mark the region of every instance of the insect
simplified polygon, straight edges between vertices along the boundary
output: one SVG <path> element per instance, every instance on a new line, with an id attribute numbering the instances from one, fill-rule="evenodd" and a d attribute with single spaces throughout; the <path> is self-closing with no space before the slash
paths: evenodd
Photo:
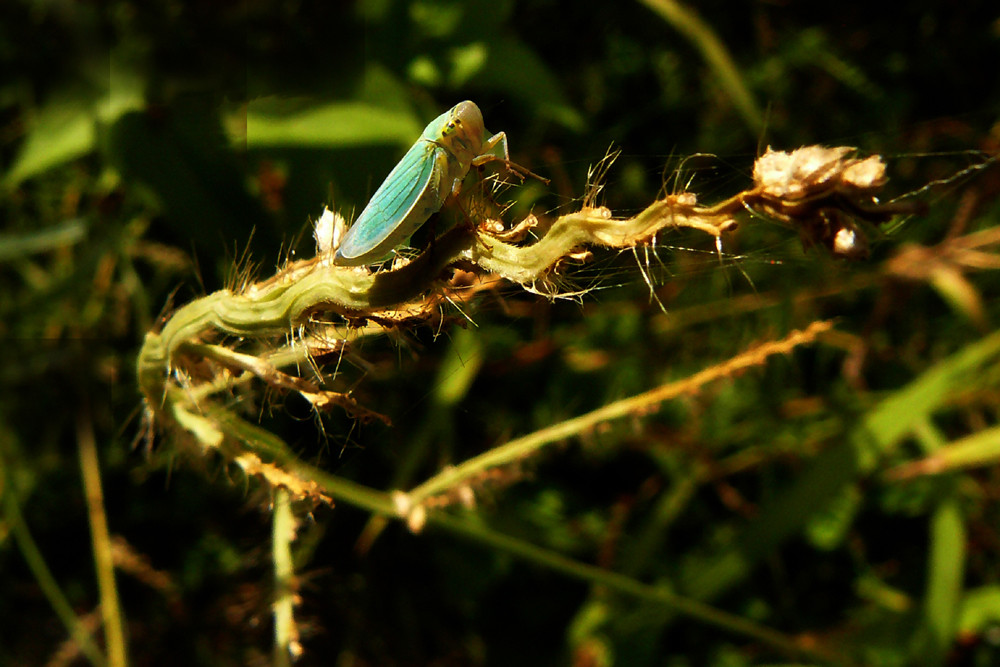
<path id="1" fill-rule="evenodd" d="M 420 137 L 388 175 L 344 237 L 335 254 L 334 263 L 343 266 L 359 266 L 378 262 L 411 235 L 442 207 L 449 195 L 458 193 L 462 182 L 472 166 L 479 166 L 491 161 L 500 161 L 522 178 L 526 175 L 536 176 L 529 171 L 510 162 L 505 132 L 491 134 L 485 129 L 482 113 L 473 101 L 463 101 L 439 116 L 427 125 Z"/>

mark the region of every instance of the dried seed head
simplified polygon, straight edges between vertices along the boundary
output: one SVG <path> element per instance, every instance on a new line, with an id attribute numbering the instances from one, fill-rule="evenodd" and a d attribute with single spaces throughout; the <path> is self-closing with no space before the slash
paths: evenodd
<path id="1" fill-rule="evenodd" d="M 840 180 L 846 186 L 861 190 L 872 190 L 882 187 L 888 180 L 885 174 L 886 166 L 879 155 L 873 155 L 863 160 L 850 160 L 844 169 Z"/>
<path id="2" fill-rule="evenodd" d="M 855 223 L 855 218 L 876 222 L 888 220 L 892 213 L 881 211 L 873 193 L 887 183 L 885 165 L 880 156 L 874 155 L 864 159 L 849 156 L 855 149 L 848 147 L 807 146 L 790 152 L 768 150 L 755 162 L 754 179 L 757 187 L 749 206 L 798 227 L 806 245 L 821 244 L 836 255 L 847 259 L 860 259 L 868 256 L 868 243 L 863 230 Z"/>
<path id="3" fill-rule="evenodd" d="M 753 176 L 756 184 L 766 194 L 779 199 L 796 199 L 806 197 L 827 186 L 842 173 L 845 165 L 844 156 L 854 151 L 852 147 L 840 147 L 828 148 L 820 146 L 806 146 L 790 152 L 767 150 L 755 163 Z"/>

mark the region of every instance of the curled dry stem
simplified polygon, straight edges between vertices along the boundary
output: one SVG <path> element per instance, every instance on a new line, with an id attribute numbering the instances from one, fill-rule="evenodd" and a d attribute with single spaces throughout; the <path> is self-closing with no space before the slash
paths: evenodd
<path id="1" fill-rule="evenodd" d="M 388 330 L 427 321 L 441 310 L 442 301 L 459 299 L 470 290 L 469 275 L 502 278 L 553 298 L 560 295 L 554 279 L 564 263 L 576 260 L 587 247 L 627 248 L 652 243 L 662 230 L 689 226 L 717 237 L 736 226 L 728 214 L 707 213 L 689 196 L 671 196 L 656 202 L 631 219 L 615 219 L 607 208 L 591 206 L 556 219 L 534 243 L 519 245 L 515 236 L 458 226 L 437 239 L 431 249 L 397 269 L 381 271 L 335 266 L 328 253 L 290 264 L 270 279 L 237 290 L 224 289 L 191 302 L 175 311 L 159 332 L 148 332 L 137 361 L 139 384 L 144 397 L 150 433 L 156 421 L 176 424 L 197 442 L 203 452 L 216 451 L 254 477 L 309 495 L 307 480 L 284 480 L 269 462 L 278 460 L 279 446 L 253 446 L 265 441 L 256 428 L 246 443 L 237 443 L 250 425 L 211 401 L 214 395 L 229 392 L 255 378 L 277 392 L 298 392 L 319 413 L 337 406 L 358 419 L 388 421 L 387 417 L 361 407 L 349 394 L 327 389 L 319 371 L 303 378 L 278 369 L 281 364 L 296 364 L 319 370 L 313 359 L 342 350 L 365 324 Z M 272 351 L 278 338 L 291 339 L 281 355 Z"/>
<path id="2" fill-rule="evenodd" d="M 412 319 L 423 321 L 448 294 L 449 287 L 442 279 L 446 269 L 456 267 L 492 275 L 528 287 L 550 286 L 549 277 L 558 272 L 561 264 L 586 246 L 625 248 L 651 243 L 659 232 L 669 228 L 692 227 L 717 237 L 735 225 L 728 214 L 707 214 L 690 200 L 676 195 L 656 202 L 634 217 L 625 220 L 613 218 L 607 208 L 588 208 L 558 218 L 540 239 L 529 245 L 515 245 L 486 232 L 457 227 L 439 238 L 431 249 L 398 269 L 376 272 L 333 265 L 325 255 L 291 264 L 270 279 L 239 292 L 225 289 L 202 297 L 176 310 L 159 332 L 148 332 L 137 361 L 138 380 L 150 415 L 163 415 L 169 395 L 168 384 L 178 373 L 194 379 L 193 388 L 206 382 L 204 362 L 211 359 L 217 372 L 247 371 L 275 389 L 315 393 L 320 387 L 278 371 L 258 355 L 239 353 L 221 344 L 208 344 L 221 339 L 267 340 L 297 331 L 304 350 L 319 353 L 329 350 L 330 340 L 319 340 L 308 332 L 311 324 L 339 317 L 351 323 L 376 322 L 384 327 L 399 326 Z M 548 295 L 559 296 L 549 288 Z"/>

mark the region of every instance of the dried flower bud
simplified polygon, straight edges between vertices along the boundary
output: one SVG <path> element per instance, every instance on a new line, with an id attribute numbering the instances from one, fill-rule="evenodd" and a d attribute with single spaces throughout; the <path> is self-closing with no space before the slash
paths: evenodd
<path id="1" fill-rule="evenodd" d="M 800 221 L 798 227 L 804 246 L 821 245 L 838 257 L 851 260 L 858 260 L 867 258 L 869 254 L 869 246 L 867 237 L 854 220 L 841 211 L 830 208 L 819 211 L 815 216 Z"/>
<path id="2" fill-rule="evenodd" d="M 416 505 L 411 511 L 406 518 L 407 526 L 411 533 L 418 534 L 421 532 L 425 525 L 427 520 L 427 512 L 425 506 L 421 505 Z"/>
<path id="3" fill-rule="evenodd" d="M 394 510 L 399 517 L 406 517 L 410 512 L 413 506 L 413 504 L 408 494 L 398 490 L 391 492 L 391 499 Z"/>
<path id="4" fill-rule="evenodd" d="M 314 225 L 314 237 L 317 248 L 317 255 L 327 254 L 338 247 L 347 227 L 346 222 L 340 214 L 332 211 L 328 207 L 324 207 L 324 211 Z"/>
<path id="5" fill-rule="evenodd" d="M 869 253 L 867 237 L 852 223 L 848 222 L 835 231 L 831 246 L 831 251 L 837 256 L 854 260 L 867 258 Z"/>
<path id="6" fill-rule="evenodd" d="M 480 229 L 492 234 L 502 234 L 505 230 L 503 221 L 496 219 L 488 218 L 480 223 Z"/>
<path id="7" fill-rule="evenodd" d="M 790 152 L 767 150 L 755 163 L 753 176 L 756 184 L 766 194 L 779 199 L 796 199 L 806 197 L 825 187 L 842 172 L 844 164 L 843 157 L 856 149 L 849 147 L 826 148 L 821 146 L 806 146 Z"/>
<path id="8" fill-rule="evenodd" d="M 879 155 L 873 155 L 863 160 L 850 161 L 843 171 L 841 178 L 843 185 L 861 190 L 870 190 L 882 187 L 888 180 L 885 174 L 886 166 Z"/>
<path id="9" fill-rule="evenodd" d="M 696 206 L 698 202 L 696 194 L 691 192 L 680 192 L 680 193 L 666 196 L 667 201 L 677 206 L 690 207 Z"/>
<path id="10" fill-rule="evenodd" d="M 474 509 L 476 505 L 476 500 L 475 493 L 470 485 L 465 484 L 459 487 L 457 491 L 458 498 L 463 507 L 470 510 Z"/>

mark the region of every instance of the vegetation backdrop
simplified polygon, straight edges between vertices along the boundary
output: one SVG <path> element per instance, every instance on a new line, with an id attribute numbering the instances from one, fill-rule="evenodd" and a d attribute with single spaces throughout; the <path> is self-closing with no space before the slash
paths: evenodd
<path id="1" fill-rule="evenodd" d="M 765 663 L 990 665 L 1000 661 L 1000 447 L 999 299 L 1000 171 L 991 161 L 1000 141 L 1000 17 L 994 2 L 839 3 L 637 1 L 584 4 L 550 0 L 186 3 L 164 0 L 85 3 L 9 0 L 0 6 L 0 378 L 0 664 L 288 664 L 375 665 L 437 664 L 744 665 Z M 300 460 L 375 493 L 407 488 L 507 442 L 706 370 L 822 321 L 833 326 L 812 340 L 620 419 L 604 421 L 490 472 L 455 505 L 435 510 L 418 533 L 347 498 L 295 503 L 221 454 L 193 449 L 182 430 L 168 427 L 146 440 L 134 367 L 143 338 L 185 303 L 314 253 L 311 224 L 327 204 L 351 218 L 430 119 L 464 98 L 477 101 L 491 130 L 507 132 L 513 159 L 549 179 L 509 189 L 509 219 L 554 217 L 580 209 L 590 168 L 618 148 L 598 202 L 622 218 L 685 188 L 709 205 L 750 187 L 753 160 L 765 150 L 823 144 L 883 155 L 890 179 L 883 196 L 915 205 L 883 226 L 865 225 L 871 256 L 849 263 L 774 218 L 745 211 L 720 246 L 698 229 L 665 233 L 644 252 L 594 249 L 591 261 L 561 273 L 563 298 L 553 300 L 505 283 L 442 309 L 445 319 L 361 342 L 326 367 L 359 404 L 391 418 L 391 426 L 332 411 L 320 417 L 294 393 L 234 392 L 229 407 L 281 440 Z M 271 530 L 280 506 L 297 526 L 285 579 L 274 575 L 283 539 Z M 275 581 L 292 587 L 294 616 L 277 624 L 290 636 L 275 650 L 273 603 L 288 596 Z"/>

